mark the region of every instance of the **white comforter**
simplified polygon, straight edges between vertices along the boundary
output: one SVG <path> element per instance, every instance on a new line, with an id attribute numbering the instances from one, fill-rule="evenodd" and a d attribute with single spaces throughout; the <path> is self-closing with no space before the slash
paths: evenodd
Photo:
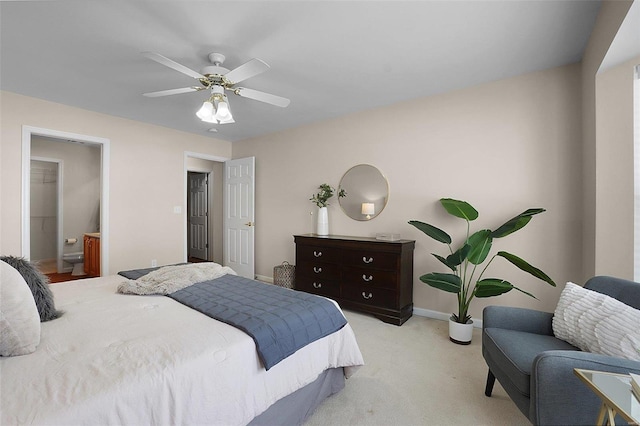
<path id="1" fill-rule="evenodd" d="M 122 277 L 111 276 L 52 285 L 57 307 L 66 313 L 56 320 L 42 324 L 42 341 L 34 354 L 0 359 L 0 424 L 100 425 L 115 424 L 186 424 L 233 425 L 245 424 L 281 398 L 310 383 L 325 369 L 344 366 L 347 377 L 364 362 L 349 324 L 333 335 L 312 343 L 267 371 L 261 365 L 252 339 L 241 331 L 205 316 L 167 297 L 117 294 L 115 290 Z"/>

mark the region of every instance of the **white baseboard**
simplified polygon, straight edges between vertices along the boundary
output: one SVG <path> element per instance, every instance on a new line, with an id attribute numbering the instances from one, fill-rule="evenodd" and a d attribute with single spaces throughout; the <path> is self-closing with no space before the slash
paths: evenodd
<path id="1" fill-rule="evenodd" d="M 272 277 L 268 276 L 259 275 L 255 275 L 255 279 L 259 281 L 270 283 L 272 283 L 274 282 Z"/>
<path id="2" fill-rule="evenodd" d="M 439 320 L 448 321 L 451 314 L 449 313 L 445 313 L 437 311 L 420 308 L 413 308 L 413 314 L 420 316 Z M 482 328 L 482 320 L 473 318 L 473 324 L 475 328 Z"/>

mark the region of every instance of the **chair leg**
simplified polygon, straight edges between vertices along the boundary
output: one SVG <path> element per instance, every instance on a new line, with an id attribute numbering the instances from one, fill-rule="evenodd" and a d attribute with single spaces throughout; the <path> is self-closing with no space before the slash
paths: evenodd
<path id="1" fill-rule="evenodd" d="M 491 371 L 492 370 L 488 370 L 487 383 L 486 381 L 485 394 L 488 398 L 489 397 L 491 396 L 494 384 L 496 379 L 494 375 Z"/>

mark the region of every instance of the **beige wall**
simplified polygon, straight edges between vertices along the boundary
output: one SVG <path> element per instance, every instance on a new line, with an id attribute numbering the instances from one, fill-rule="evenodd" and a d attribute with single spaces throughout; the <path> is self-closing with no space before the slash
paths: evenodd
<path id="1" fill-rule="evenodd" d="M 441 196 L 467 200 L 480 211 L 479 226 L 494 228 L 529 207 L 545 207 L 548 211 L 534 219 L 527 228 L 494 245 L 521 256 L 547 272 L 559 283 L 580 279 L 581 222 L 574 206 L 582 204 L 580 180 L 580 66 L 576 64 L 360 113 L 251 140 L 233 143 L 233 157 L 256 156 L 256 274 L 271 276 L 273 267 L 285 260 L 294 262 L 293 234 L 313 232 L 311 213 L 316 210 L 309 199 L 321 182 L 337 186 L 343 173 L 355 164 L 368 163 L 377 166 L 390 181 L 390 198 L 386 209 L 371 222 L 359 222 L 345 216 L 334 198 L 330 208 L 330 233 L 359 236 L 373 236 L 378 232 L 393 232 L 417 241 L 415 256 L 414 303 L 416 307 L 447 313 L 455 309 L 454 296 L 430 288 L 418 281 L 419 275 L 441 267 L 429 254 L 445 249 L 406 223 L 412 219 L 433 222 L 461 237 L 464 223 L 450 220 L 436 202 Z M 540 302 L 514 292 L 488 301 L 496 303 L 553 310 L 562 288 L 551 288 L 497 259 L 490 275 L 507 279 L 536 295 Z M 485 301 L 477 300 L 471 312 L 478 319 Z"/>
<path id="2" fill-rule="evenodd" d="M 583 271 L 582 276 L 583 280 L 612 268 L 603 268 L 603 260 L 599 259 L 608 251 L 612 253 L 620 253 L 617 249 L 625 250 L 615 240 L 627 232 L 633 235 L 632 228 L 627 228 L 628 224 L 620 220 L 619 225 L 608 220 L 611 215 L 604 213 L 618 207 L 614 205 L 607 205 L 608 199 L 599 180 L 604 172 L 608 172 L 608 167 L 601 171 L 599 166 L 609 163 L 606 141 L 596 142 L 596 74 L 633 1 L 619 0 L 603 1 L 593 30 L 582 60 L 582 143 L 583 182 L 582 189 L 584 195 L 582 207 L 583 224 L 582 233 L 583 237 L 582 254 Z M 627 267 L 615 273 L 616 276 L 630 278 Z M 624 166 L 620 163 L 623 174 L 628 176 Z M 611 162 L 615 162 L 620 158 L 615 155 Z M 624 186 L 624 175 L 620 181 Z M 608 232 L 610 237 L 605 237 Z"/>
<path id="3" fill-rule="evenodd" d="M 640 63 L 640 56 L 596 75 L 596 80 L 596 208 L 595 273 L 599 275 L 611 275 L 628 279 L 634 279 L 634 132 L 633 101 L 634 67 Z"/>
<path id="4" fill-rule="evenodd" d="M 109 272 L 114 273 L 120 270 L 150 266 L 151 259 L 157 259 L 158 264 L 178 262 L 184 260 L 184 225 L 186 209 L 184 205 L 184 151 L 196 152 L 213 156 L 231 157 L 231 143 L 223 141 L 106 115 L 6 92 L 0 92 L 0 107 L 1 185 L 0 252 L 4 255 L 22 255 L 20 227 L 21 219 L 21 134 L 23 125 L 110 139 L 110 227 Z M 182 214 L 173 213 L 174 206 L 182 206 Z M 33 111 L 47 112 L 33 115 Z"/>

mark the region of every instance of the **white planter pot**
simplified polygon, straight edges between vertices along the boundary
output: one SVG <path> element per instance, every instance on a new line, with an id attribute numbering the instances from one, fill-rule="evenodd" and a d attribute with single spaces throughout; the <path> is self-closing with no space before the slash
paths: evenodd
<path id="1" fill-rule="evenodd" d="M 317 235 L 325 236 L 329 234 L 328 211 L 327 207 L 320 207 L 318 211 L 317 231 Z"/>
<path id="2" fill-rule="evenodd" d="M 449 321 L 449 336 L 451 341 L 458 344 L 467 345 L 471 343 L 473 330 L 473 322 L 471 319 L 467 324 L 462 324 L 455 321 L 450 318 Z"/>

